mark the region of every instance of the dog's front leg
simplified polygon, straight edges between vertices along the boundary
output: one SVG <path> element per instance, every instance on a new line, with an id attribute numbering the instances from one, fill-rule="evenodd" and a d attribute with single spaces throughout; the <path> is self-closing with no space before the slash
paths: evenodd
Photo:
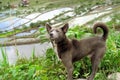
<path id="1" fill-rule="evenodd" d="M 66 68 L 67 72 L 67 80 L 73 80 L 72 76 L 74 67 L 73 66 L 72 61 L 68 60 L 64 60 L 62 61 Z"/>
<path id="2" fill-rule="evenodd" d="M 73 67 L 74 66 L 70 65 L 66 67 L 67 69 L 68 76 L 67 77 L 68 80 L 73 80 L 72 76 L 73 72 Z"/>

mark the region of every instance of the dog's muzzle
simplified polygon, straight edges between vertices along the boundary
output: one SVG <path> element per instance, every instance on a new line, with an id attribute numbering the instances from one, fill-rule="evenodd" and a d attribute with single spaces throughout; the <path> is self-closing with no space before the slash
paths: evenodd
<path id="1" fill-rule="evenodd" d="M 53 35 L 54 34 L 50 33 L 50 37 L 53 37 Z"/>

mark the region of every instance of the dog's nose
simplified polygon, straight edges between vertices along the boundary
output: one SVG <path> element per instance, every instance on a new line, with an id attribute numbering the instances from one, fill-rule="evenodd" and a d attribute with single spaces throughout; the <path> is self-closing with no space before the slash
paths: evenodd
<path id="1" fill-rule="evenodd" d="M 53 35 L 51 32 L 50 34 L 51 38 Z"/>

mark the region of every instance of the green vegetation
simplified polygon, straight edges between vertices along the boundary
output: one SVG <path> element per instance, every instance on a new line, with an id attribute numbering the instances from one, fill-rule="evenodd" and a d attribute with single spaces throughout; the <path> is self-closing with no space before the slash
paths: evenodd
<path id="1" fill-rule="evenodd" d="M 15 65 L 9 66 L 7 62 L 7 58 L 5 57 L 5 53 L 4 49 L 0 48 L 2 49 L 3 56 L 4 58 L 2 62 L 1 60 L 0 69 L 0 79 L 3 80 L 39 80 L 65 80 L 66 76 L 65 68 L 64 68 L 63 64 L 59 61 L 58 61 L 54 52 L 53 49 L 48 49 L 46 53 L 46 57 L 35 57 L 34 55 L 35 53 L 33 49 L 32 56 L 30 59 L 30 60 L 23 59 L 19 59 Z M 107 75 L 114 72 L 120 72 L 120 37 L 120 33 L 113 28 L 112 25 L 115 22 L 110 22 L 112 21 L 108 22 L 107 21 L 107 25 L 109 25 L 109 36 L 107 40 L 107 50 L 105 55 L 99 66 L 99 69 L 96 75 L 95 80 L 107 80 Z M 81 77 L 85 78 L 90 74 L 91 70 L 91 64 L 88 58 L 86 56 L 85 58 L 79 61 L 74 64 L 75 68 L 73 76 L 75 77 L 73 78 L 81 78 Z M 84 37 L 93 36 L 92 31 L 91 29 L 84 26 L 77 26 L 68 30 L 67 36 L 71 38 L 75 38 L 80 39 Z M 45 30 L 44 28 L 40 28 L 41 34 L 44 34 Z"/>
<path id="2" fill-rule="evenodd" d="M 78 5 L 82 6 L 86 6 L 87 8 L 87 6 L 100 5 L 104 5 L 106 3 L 105 0 L 99 0 L 101 1 L 97 0 L 91 0 L 93 1 L 85 0 L 28 0 L 29 2 L 29 6 L 27 7 L 23 7 L 21 6 L 22 0 L 3 0 L 5 1 L 1 0 L 0 1 L 0 10 L 5 11 L 3 10 L 10 9 L 10 7 L 18 7 L 18 9 L 22 10 L 23 9 L 28 10 L 32 10 L 33 12 L 36 11 L 40 11 L 52 9 L 64 7 L 74 7 Z M 118 0 L 112 0 L 111 2 L 112 4 L 116 4 L 120 3 L 120 1 Z"/>
<path id="3" fill-rule="evenodd" d="M 47 9 L 56 8 L 69 6 L 73 6 L 83 3 L 87 3 L 85 2 L 89 3 L 89 0 L 83 1 L 85 0 L 28 0 L 29 2 L 29 7 L 23 7 L 26 8 L 31 8 L 40 7 L 38 8 L 45 7 Z M 4 0 L 6 1 L 0 0 L 1 4 L 0 2 L 0 6 L 5 8 L 6 7 L 10 7 L 7 5 L 20 5 L 21 4 L 21 0 Z M 92 1 L 95 5 L 97 2 L 97 4 L 101 3 L 105 3 L 105 1 L 103 0 L 100 1 L 102 2 L 94 0 Z"/>

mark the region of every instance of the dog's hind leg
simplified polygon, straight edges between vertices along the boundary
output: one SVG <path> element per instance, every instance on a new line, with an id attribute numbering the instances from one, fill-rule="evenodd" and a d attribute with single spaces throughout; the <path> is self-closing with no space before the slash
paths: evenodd
<path id="1" fill-rule="evenodd" d="M 102 57 L 103 57 L 104 51 L 104 50 L 103 48 L 101 52 L 101 49 L 98 50 L 96 50 L 91 57 L 92 68 L 92 72 L 88 79 L 86 80 L 93 80 L 98 69 L 98 66 L 100 62 Z"/>

